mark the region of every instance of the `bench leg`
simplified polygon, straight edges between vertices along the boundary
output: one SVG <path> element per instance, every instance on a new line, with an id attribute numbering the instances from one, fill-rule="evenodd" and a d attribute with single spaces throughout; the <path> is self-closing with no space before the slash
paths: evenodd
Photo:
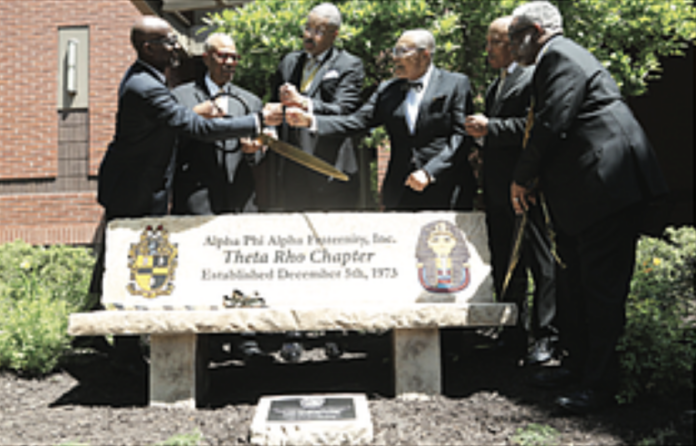
<path id="1" fill-rule="evenodd" d="M 423 399 L 431 395 L 441 395 L 441 366 L 439 328 L 427 328 L 425 329 L 393 329 L 393 355 L 395 394 L 396 398 L 413 399 Z"/>
<path id="2" fill-rule="evenodd" d="M 195 408 L 197 401 L 201 396 L 206 376 L 205 353 L 198 347 L 200 343 L 196 334 L 161 335 L 150 335 L 150 406 Z"/>

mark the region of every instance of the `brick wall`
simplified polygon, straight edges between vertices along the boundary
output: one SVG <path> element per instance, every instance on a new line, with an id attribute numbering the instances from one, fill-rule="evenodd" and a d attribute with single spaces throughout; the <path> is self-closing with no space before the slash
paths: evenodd
<path id="1" fill-rule="evenodd" d="M 95 200 L 96 182 L 94 176 L 113 134 L 118 85 L 123 74 L 135 57 L 129 41 L 130 26 L 141 14 L 129 0 L 1 0 L 0 10 L 3 26 L 0 32 L 0 59 L 3 67 L 0 79 L 0 243 L 20 238 L 35 244 L 68 243 L 90 243 L 102 212 Z M 86 143 L 80 163 L 64 161 L 81 157 L 73 154 L 74 144 L 59 141 L 66 128 L 58 126 L 68 121 L 58 111 L 58 31 L 60 27 L 88 26 L 90 39 L 89 66 L 89 108 L 82 119 Z"/>
<path id="2" fill-rule="evenodd" d="M 0 244 L 20 239 L 33 244 L 63 243 L 68 244 L 90 244 L 100 221 L 102 212 L 99 206 L 95 206 L 93 193 L 64 193 L 30 194 L 0 196 L 0 208 L 2 212 L 0 216 Z"/>

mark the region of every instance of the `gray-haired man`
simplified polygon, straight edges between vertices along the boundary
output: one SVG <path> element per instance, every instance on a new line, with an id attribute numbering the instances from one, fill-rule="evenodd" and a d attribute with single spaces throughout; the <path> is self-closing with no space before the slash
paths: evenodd
<path id="1" fill-rule="evenodd" d="M 588 51 L 563 35 L 562 16 L 555 6 L 544 0 L 521 5 L 514 11 L 509 33 L 513 55 L 523 65 L 537 65 L 532 81 L 533 125 L 528 133 L 528 143 L 515 168 L 511 190 L 512 204 L 518 214 L 527 209 L 530 190 L 537 181 L 546 198 L 557 234 L 558 251 L 567 268 L 558 270 L 557 287 L 557 313 L 561 339 L 569 352 L 562 368 L 553 369 L 537 376 L 537 385 L 553 387 L 576 383 L 578 390 L 560 395 L 556 402 L 563 408 L 580 413 L 592 412 L 610 403 L 618 386 L 619 370 L 616 346 L 625 324 L 625 305 L 635 261 L 635 249 L 644 202 L 666 192 L 667 188 L 651 146 L 639 124 L 622 98 L 618 86 L 604 66 Z"/>
<path id="2" fill-rule="evenodd" d="M 461 175 L 471 175 L 470 165 L 464 163 L 461 169 L 454 169 L 454 161 L 459 150 L 467 150 L 471 141 L 464 131 L 465 116 L 474 112 L 469 80 L 464 74 L 449 72 L 435 67 L 432 62 L 436 45 L 433 35 L 425 29 L 404 31 L 392 51 L 396 78 L 382 83 L 370 99 L 356 112 L 347 116 L 322 116 L 293 108 L 285 113 L 291 125 L 311 127 L 320 135 L 352 135 L 380 126 L 386 127 L 392 148 L 388 168 L 382 188 L 383 204 L 386 209 L 405 211 L 432 210 L 449 210 L 456 178 Z"/>
<path id="3" fill-rule="evenodd" d="M 353 112 L 360 105 L 364 71 L 361 60 L 344 50 L 334 47 L 341 25 L 341 16 L 337 7 L 329 3 L 322 3 L 311 10 L 302 28 L 304 50 L 287 54 L 279 64 L 273 84 L 271 102 L 279 106 L 298 107 L 320 115 L 344 115 Z M 264 207 L 273 210 L 302 212 L 308 211 L 353 210 L 357 208 L 359 195 L 358 166 L 356 152 L 357 140 L 343 136 L 324 137 L 315 135 L 303 129 L 293 129 L 285 125 L 278 128 L 279 137 L 309 153 L 322 159 L 348 175 L 349 181 L 341 182 L 310 170 L 293 162 L 269 153 L 265 165 L 270 178 L 266 187 L 273 189 Z"/>

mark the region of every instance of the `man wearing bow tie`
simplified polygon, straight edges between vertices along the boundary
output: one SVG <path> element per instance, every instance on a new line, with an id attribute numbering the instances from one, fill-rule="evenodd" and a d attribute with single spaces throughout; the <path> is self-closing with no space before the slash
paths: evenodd
<path id="1" fill-rule="evenodd" d="M 275 103 L 279 107 L 297 107 L 318 115 L 344 115 L 354 112 L 360 104 L 364 70 L 361 60 L 346 51 L 334 46 L 341 24 L 341 16 L 337 7 L 329 3 L 324 3 L 312 8 L 302 29 L 304 50 L 290 53 L 280 62 L 273 84 L 271 103 Z M 270 176 L 266 185 L 272 192 L 263 207 L 271 210 L 303 212 L 307 211 L 350 210 L 357 208 L 359 195 L 358 166 L 356 153 L 357 139 L 340 136 L 318 136 L 306 130 L 293 128 L 284 125 L 278 128 L 278 134 L 281 139 L 327 162 L 348 175 L 350 179 L 345 183 L 308 169 L 273 153 L 268 153 L 263 172 Z"/>
<path id="2" fill-rule="evenodd" d="M 472 113 L 473 109 L 469 80 L 466 75 L 444 71 L 434 66 L 432 61 L 435 50 L 435 39 L 429 31 L 422 29 L 404 31 L 392 51 L 395 79 L 382 83 L 370 99 L 356 112 L 348 116 L 328 117 L 297 109 L 286 110 L 286 118 L 292 125 L 310 127 L 320 135 L 352 135 L 380 126 L 385 126 L 390 140 L 390 160 L 382 188 L 382 203 L 386 210 L 408 211 L 449 209 L 456 176 L 472 174 L 468 163 L 453 169 L 455 156 L 458 150 L 468 150 L 472 140 L 465 134 L 464 123 L 465 116 Z"/>
<path id="3" fill-rule="evenodd" d="M 482 142 L 481 150 L 483 158 L 483 194 L 495 289 L 498 299 L 516 303 L 521 314 L 517 327 L 502 333 L 505 344 L 519 357 L 525 356 L 525 363 L 531 365 L 549 361 L 553 357 L 556 337 L 553 323 L 555 312 L 555 265 L 550 249 L 551 245 L 540 205 L 531 206 L 528 215 L 528 224 L 524 235 L 521 261 L 513 274 L 508 288 L 503 296 L 503 286 L 514 241 L 515 213 L 510 203 L 510 189 L 514 168 L 521 154 L 526 120 L 531 94 L 533 67 L 524 67 L 514 62 L 507 33 L 512 17 L 503 17 L 493 21 L 488 28 L 486 51 L 489 65 L 500 72 L 500 76 L 491 83 L 487 91 L 485 103 L 485 115 L 467 115 L 465 126 L 467 133 Z M 534 282 L 534 293 L 533 306 L 530 313 L 527 296 L 527 269 L 531 272 Z M 535 343 L 527 355 L 527 326 Z"/>

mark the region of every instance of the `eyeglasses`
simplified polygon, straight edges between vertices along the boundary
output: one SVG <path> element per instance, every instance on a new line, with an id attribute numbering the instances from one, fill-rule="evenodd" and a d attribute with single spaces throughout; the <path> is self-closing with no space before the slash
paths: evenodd
<path id="1" fill-rule="evenodd" d="M 304 33 L 305 33 L 311 36 L 315 36 L 320 38 L 327 34 L 329 31 L 327 28 L 323 27 L 313 28 L 308 25 L 306 25 L 302 27 L 303 34 Z"/>
<path id="2" fill-rule="evenodd" d="M 229 59 L 230 59 L 234 62 L 238 62 L 241 58 L 241 57 L 242 56 L 237 53 L 231 53 L 213 52 L 214 56 L 221 61 L 225 61 Z"/>
<path id="3" fill-rule="evenodd" d="M 508 36 L 511 43 L 512 42 L 518 40 L 522 35 L 523 34 L 530 29 L 534 28 L 534 25 L 528 25 L 521 28 L 515 30 L 511 30 L 508 32 Z"/>
<path id="4" fill-rule="evenodd" d="M 509 44 L 509 41 L 498 39 L 492 39 L 487 42 L 487 43 L 492 46 L 504 46 Z"/>
<path id="5" fill-rule="evenodd" d="M 176 34 L 169 34 L 169 35 L 156 38 L 148 40 L 145 42 L 154 43 L 160 43 L 163 45 L 169 46 L 170 47 L 174 47 L 178 42 L 178 38 Z"/>
<path id="6" fill-rule="evenodd" d="M 404 57 L 413 53 L 413 52 L 422 50 L 425 48 L 412 47 L 408 47 L 398 46 L 400 47 L 396 47 L 392 48 L 391 52 L 393 56 L 394 57 L 399 58 Z"/>

